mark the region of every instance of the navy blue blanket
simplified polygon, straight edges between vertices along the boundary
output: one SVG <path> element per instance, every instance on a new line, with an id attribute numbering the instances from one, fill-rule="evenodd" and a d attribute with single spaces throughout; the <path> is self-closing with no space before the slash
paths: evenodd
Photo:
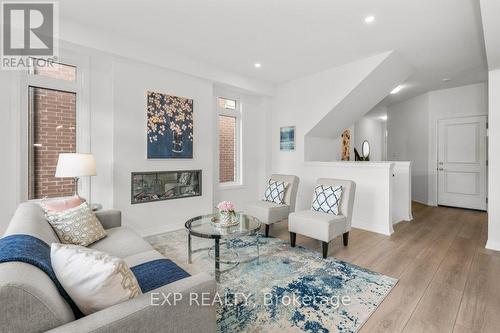
<path id="1" fill-rule="evenodd" d="M 146 293 L 153 290 L 176 281 L 191 276 L 169 259 L 158 259 L 132 267 L 131 270 L 134 274 L 140 286 L 143 293 Z"/>
<path id="2" fill-rule="evenodd" d="M 50 253 L 50 246 L 43 241 L 30 235 L 19 234 L 5 237 L 0 240 L 0 263 L 7 262 L 22 262 L 30 264 L 40 269 L 46 273 L 56 286 L 59 292 L 64 299 L 70 306 L 74 314 L 77 319 L 84 316 L 59 282 L 51 266 Z M 134 273 L 143 293 L 146 293 L 170 283 L 191 276 L 170 260 L 165 258 L 155 260 L 131 267 L 131 271 Z"/>

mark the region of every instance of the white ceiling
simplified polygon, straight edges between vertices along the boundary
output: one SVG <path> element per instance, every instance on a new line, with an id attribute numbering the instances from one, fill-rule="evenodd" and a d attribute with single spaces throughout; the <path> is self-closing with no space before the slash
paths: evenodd
<path id="1" fill-rule="evenodd" d="M 66 0 L 60 2 L 61 30 L 65 27 L 63 22 L 73 22 L 100 31 L 105 35 L 125 36 L 131 45 L 138 42 L 148 47 L 142 51 L 160 54 L 176 53 L 203 63 L 252 78 L 274 83 L 280 83 L 389 50 L 397 50 L 415 69 L 415 73 L 407 83 L 407 87 L 399 95 L 386 99 L 386 105 L 426 91 L 484 81 L 487 77 L 479 5 L 477 0 L 209 0 Z M 366 15 L 375 15 L 375 22 L 369 25 L 363 23 Z M 253 65 L 256 61 L 261 63 L 263 68 L 255 69 Z M 444 77 L 452 79 L 448 84 L 442 81 Z"/>

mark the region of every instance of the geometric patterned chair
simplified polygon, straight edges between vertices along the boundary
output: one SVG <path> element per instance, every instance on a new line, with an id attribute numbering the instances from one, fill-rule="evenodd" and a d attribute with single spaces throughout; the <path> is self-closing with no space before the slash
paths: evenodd
<path id="1" fill-rule="evenodd" d="M 295 205 L 299 182 L 299 177 L 292 175 L 273 174 L 270 179 L 274 181 L 279 181 L 287 183 L 284 198 L 284 204 L 279 204 L 262 200 L 248 202 L 245 204 L 243 209 L 244 213 L 257 218 L 265 225 L 265 237 L 269 236 L 270 225 L 288 218 L 289 214 L 295 211 Z"/>
<path id="2" fill-rule="evenodd" d="M 331 186 L 333 187 L 342 186 L 342 194 L 339 207 L 339 215 L 314 211 L 310 209 L 300 211 L 290 214 L 288 221 L 288 226 L 290 234 L 290 242 L 292 247 L 295 247 L 297 233 L 308 237 L 322 241 L 323 258 L 327 258 L 329 242 L 338 236 L 343 235 L 343 240 L 344 246 L 348 246 L 349 233 L 351 226 L 352 215 L 356 185 L 352 180 L 328 179 L 323 178 L 317 181 L 317 185 Z"/>

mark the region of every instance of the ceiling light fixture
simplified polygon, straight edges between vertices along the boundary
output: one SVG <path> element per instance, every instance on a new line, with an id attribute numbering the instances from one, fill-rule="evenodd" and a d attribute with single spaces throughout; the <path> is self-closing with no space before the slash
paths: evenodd
<path id="1" fill-rule="evenodd" d="M 259 63 L 255 63 L 254 66 L 256 68 L 261 68 L 262 65 Z"/>
<path id="2" fill-rule="evenodd" d="M 449 82 L 452 80 L 449 78 L 443 78 L 442 81 L 445 82 Z"/>
<path id="3" fill-rule="evenodd" d="M 375 16 L 371 15 L 366 17 L 365 18 L 365 23 L 369 24 L 374 22 L 375 20 Z"/>
<path id="4" fill-rule="evenodd" d="M 387 115 L 383 115 L 378 118 L 383 121 L 387 121 L 388 118 Z"/>
<path id="5" fill-rule="evenodd" d="M 403 88 L 403 85 L 399 85 L 393 89 L 390 93 L 391 94 L 396 94 L 400 92 Z"/>

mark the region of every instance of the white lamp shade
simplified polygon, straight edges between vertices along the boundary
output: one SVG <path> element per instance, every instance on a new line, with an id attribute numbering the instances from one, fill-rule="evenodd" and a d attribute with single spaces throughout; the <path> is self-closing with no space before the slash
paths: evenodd
<path id="1" fill-rule="evenodd" d="M 94 176 L 96 175 L 96 166 L 94 158 L 92 154 L 66 153 L 59 154 L 59 156 L 55 176 L 60 178 L 69 177 Z"/>

